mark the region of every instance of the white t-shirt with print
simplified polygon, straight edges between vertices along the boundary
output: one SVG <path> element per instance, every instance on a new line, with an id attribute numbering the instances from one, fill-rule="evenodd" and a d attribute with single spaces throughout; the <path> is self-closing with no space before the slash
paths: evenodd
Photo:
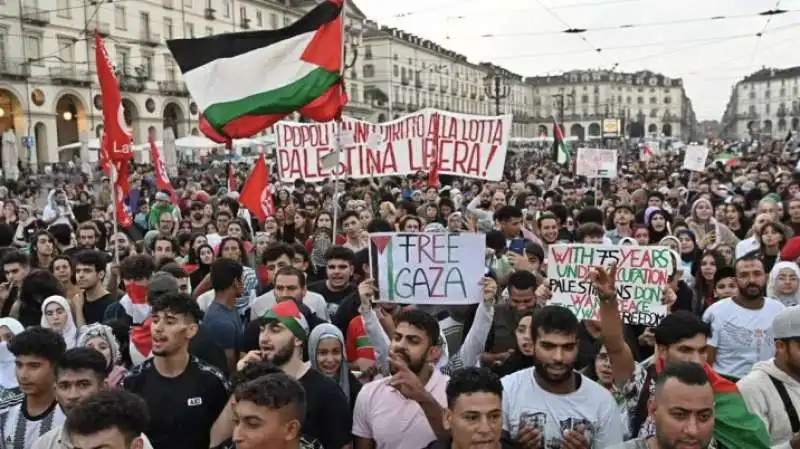
<path id="1" fill-rule="evenodd" d="M 541 388 L 534 378 L 534 368 L 528 368 L 502 377 L 503 391 L 502 407 L 503 413 L 503 427 L 513 438 L 517 436 L 521 417 L 543 431 L 543 447 L 560 447 L 565 431 L 583 429 L 592 449 L 603 449 L 621 443 L 623 439 L 623 425 L 617 405 L 612 395 L 608 390 L 581 374 L 580 387 L 573 393 L 562 395 L 550 393 Z"/>
<path id="2" fill-rule="evenodd" d="M 713 304 L 703 313 L 703 320 L 711 325 L 712 335 L 708 343 L 716 349 L 716 357 L 713 367 L 718 373 L 741 378 L 748 374 L 756 362 L 769 360 L 774 357 L 775 347 L 772 326 L 775 316 L 786 307 L 780 302 L 771 298 L 764 298 L 764 306 L 757 310 L 747 309 L 736 304 L 732 298 L 727 298 Z"/>

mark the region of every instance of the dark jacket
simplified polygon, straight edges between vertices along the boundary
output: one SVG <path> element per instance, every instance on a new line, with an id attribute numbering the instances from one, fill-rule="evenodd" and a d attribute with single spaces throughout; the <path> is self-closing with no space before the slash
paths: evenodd
<path id="1" fill-rule="evenodd" d="M 513 440 L 508 432 L 504 430 L 501 437 L 501 449 L 521 449 L 521 447 Z M 427 446 L 423 449 L 451 449 L 452 445 L 452 438 L 447 438 L 433 441 Z"/>

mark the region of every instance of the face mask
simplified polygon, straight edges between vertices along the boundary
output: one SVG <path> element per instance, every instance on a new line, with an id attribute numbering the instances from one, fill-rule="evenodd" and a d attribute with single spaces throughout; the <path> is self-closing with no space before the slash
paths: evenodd
<path id="1" fill-rule="evenodd" d="M 138 284 L 134 282 L 129 282 L 126 286 L 126 291 L 128 295 L 131 299 L 133 303 L 140 304 L 146 303 L 147 295 L 147 288 Z"/>

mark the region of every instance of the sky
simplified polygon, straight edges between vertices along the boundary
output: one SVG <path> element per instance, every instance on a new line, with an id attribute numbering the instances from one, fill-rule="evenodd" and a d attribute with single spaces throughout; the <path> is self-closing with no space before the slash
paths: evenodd
<path id="1" fill-rule="evenodd" d="M 438 43 L 444 47 L 465 55 L 473 62 L 489 61 L 524 76 L 555 74 L 576 69 L 613 69 L 625 72 L 651 70 L 672 78 L 682 78 L 699 120 L 720 120 L 730 96 L 732 87 L 743 77 L 764 67 L 783 68 L 800 65 L 800 0 L 402 0 L 352 0 L 368 17 L 382 25 L 396 27 Z M 769 17 L 758 14 L 773 9 L 784 9 L 786 13 Z M 571 28 L 588 30 L 581 34 L 565 34 L 560 31 Z"/>

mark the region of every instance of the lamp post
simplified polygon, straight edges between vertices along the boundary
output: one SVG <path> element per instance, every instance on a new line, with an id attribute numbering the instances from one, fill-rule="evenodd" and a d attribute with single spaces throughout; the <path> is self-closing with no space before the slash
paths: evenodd
<path id="1" fill-rule="evenodd" d="M 504 83 L 504 77 L 496 70 L 492 69 L 492 71 L 488 74 L 484 80 L 484 87 L 487 97 L 495 102 L 495 111 L 496 115 L 501 115 L 501 101 L 506 98 L 511 94 L 511 88 L 508 84 Z"/>

